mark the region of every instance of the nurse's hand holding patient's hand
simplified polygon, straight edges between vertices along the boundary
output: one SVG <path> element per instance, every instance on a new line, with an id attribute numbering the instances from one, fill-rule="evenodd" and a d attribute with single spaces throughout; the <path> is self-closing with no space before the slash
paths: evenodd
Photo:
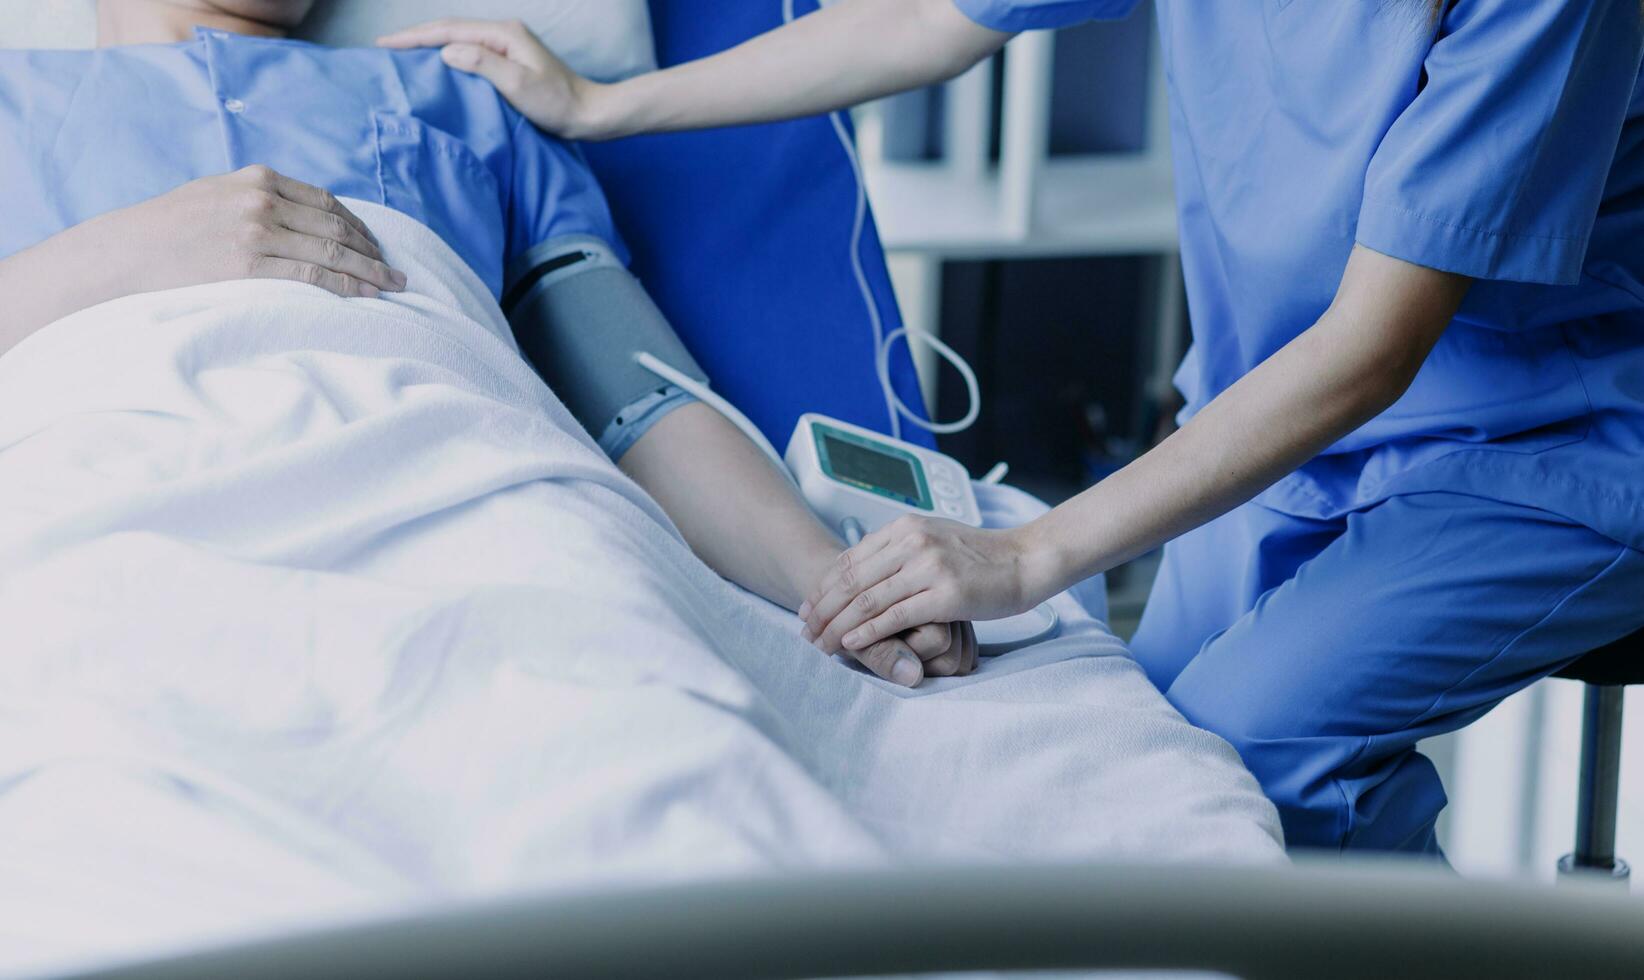
<path id="1" fill-rule="evenodd" d="M 870 535 L 835 560 L 799 612 L 821 649 L 856 650 L 924 623 L 990 619 L 1020 613 L 1072 585 L 1141 555 L 1230 511 L 1392 406 L 1406 392 L 1468 293 L 1470 278 L 1405 262 L 1358 245 L 1351 253 L 1335 299 L 1316 323 L 1216 397 L 1167 439 L 1122 469 L 1021 528 L 997 531 L 907 516 Z"/>
<path id="2" fill-rule="evenodd" d="M 1057 590 L 1037 584 L 1046 577 L 1035 568 L 1025 529 L 987 530 L 942 520 L 906 516 L 873 533 L 841 555 L 811 593 L 799 612 L 806 625 L 805 634 L 820 650 L 860 650 L 922 624 L 1003 617 L 1026 611 Z"/>

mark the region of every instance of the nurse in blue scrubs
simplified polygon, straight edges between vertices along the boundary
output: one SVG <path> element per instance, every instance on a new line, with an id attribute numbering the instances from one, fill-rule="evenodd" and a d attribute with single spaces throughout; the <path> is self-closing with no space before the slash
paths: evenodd
<path id="1" fill-rule="evenodd" d="M 1139 662 L 1185 716 L 1231 741 L 1279 808 L 1292 845 L 1435 852 L 1434 821 L 1446 799 L 1433 765 L 1413 750 L 1417 740 L 1467 725 L 1505 697 L 1593 648 L 1644 626 L 1644 16 L 1639 0 L 1158 0 L 1171 102 L 1177 200 L 1195 342 L 1176 378 L 1186 402 L 1179 431 L 1130 466 L 1022 529 L 987 531 L 910 518 L 866 538 L 817 585 L 801 615 L 819 647 L 855 649 L 916 624 L 1008 615 L 1164 543 L 1164 565 L 1133 646 Z M 721 55 L 608 87 L 575 77 L 519 27 L 457 20 L 414 30 L 385 43 L 443 45 L 448 63 L 483 74 L 540 127 L 581 138 L 756 121 L 823 111 L 953 76 L 998 49 L 1012 33 L 1128 14 L 1135 0 L 845 0 Z"/>

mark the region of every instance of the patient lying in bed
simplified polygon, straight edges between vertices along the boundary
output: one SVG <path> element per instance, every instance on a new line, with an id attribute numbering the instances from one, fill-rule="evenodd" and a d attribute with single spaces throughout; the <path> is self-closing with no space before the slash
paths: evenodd
<path id="1" fill-rule="evenodd" d="M 447 69 L 435 55 L 330 50 L 244 34 L 278 35 L 307 11 L 304 0 L 245 0 L 211 3 L 111 0 L 100 5 L 100 52 L 10 54 L 0 108 L 0 206 L 9 218 L 0 232 L 0 286 L 16 314 L 0 327 L 0 354 L 52 319 L 118 296 L 241 277 L 295 280 L 347 298 L 382 299 L 406 288 L 402 272 L 386 264 L 367 226 L 333 195 L 376 201 L 420 220 L 448 242 L 496 297 L 522 276 L 521 260 L 548 242 L 593 238 L 622 248 L 600 189 L 576 150 L 533 129 L 483 81 Z M 711 568 L 764 597 L 793 609 L 841 548 L 734 427 L 680 393 L 665 390 L 617 416 L 623 423 L 595 433 L 602 445 L 661 505 Z M 912 687 L 925 676 L 968 673 L 977 655 L 968 627 L 940 627 L 909 632 L 860 657 L 882 676 Z M 174 42 L 168 47 L 124 47 L 154 41 Z"/>
<path id="2" fill-rule="evenodd" d="M 568 230 L 616 237 L 576 154 L 523 128 L 479 82 L 450 75 L 431 56 L 339 51 L 205 33 L 180 46 L 0 55 L 0 297 L 0 623 L 0 971 L 152 950 L 502 890 L 907 860 L 1108 858 L 1272 860 L 1282 855 L 1275 813 L 1226 744 L 1188 725 L 1158 696 L 1112 635 L 1064 596 L 1058 639 L 911 692 L 816 655 L 787 616 L 714 572 L 788 606 L 835 546 L 735 430 L 690 405 L 658 421 L 615 466 L 521 358 L 496 302 L 511 255 Z M 876 669 L 888 674 L 906 653 L 939 661 L 953 641 L 902 637 Z"/>

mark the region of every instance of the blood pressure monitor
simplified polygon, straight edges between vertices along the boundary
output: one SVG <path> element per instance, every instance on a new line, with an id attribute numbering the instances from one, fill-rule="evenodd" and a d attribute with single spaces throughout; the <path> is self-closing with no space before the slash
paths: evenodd
<path id="1" fill-rule="evenodd" d="M 811 412 L 801 417 L 787 446 L 785 461 L 811 508 L 836 530 L 842 530 L 853 519 L 866 534 L 906 514 L 943 518 L 980 528 L 983 520 L 967 473 L 959 463 L 940 453 Z"/>
<path id="2" fill-rule="evenodd" d="M 968 475 L 961 465 L 946 455 L 811 412 L 801 417 L 786 449 L 785 461 L 812 510 L 854 544 L 855 534 L 867 534 L 906 514 L 945 518 L 981 528 L 983 519 Z M 1036 641 L 1056 631 L 1060 619 L 1048 603 L 1028 612 L 1005 619 L 974 623 L 975 634 L 984 656 L 995 655 Z"/>

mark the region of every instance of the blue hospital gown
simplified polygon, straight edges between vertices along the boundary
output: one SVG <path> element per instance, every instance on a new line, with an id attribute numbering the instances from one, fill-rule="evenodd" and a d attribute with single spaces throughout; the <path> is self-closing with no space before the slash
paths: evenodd
<path id="1" fill-rule="evenodd" d="M 485 79 L 449 69 L 433 50 L 332 49 L 292 40 L 260 38 L 198 28 L 191 42 L 78 51 L 0 51 L 0 258 L 105 212 L 148 200 L 189 181 L 259 163 L 344 197 L 380 202 L 423 222 L 452 247 L 498 298 L 530 266 L 532 247 L 567 236 L 591 235 L 610 244 L 624 262 L 628 257 L 598 183 L 575 146 L 543 135 L 507 103 Z M 693 399 L 670 385 L 659 385 L 593 437 L 617 460 L 663 417 Z"/>
<path id="2" fill-rule="evenodd" d="M 152 198 L 191 180 L 258 163 L 340 195 L 386 204 L 430 226 L 461 256 L 497 296 L 503 291 L 506 264 L 538 244 L 565 235 L 590 234 L 622 249 L 602 192 L 576 147 L 541 135 L 482 78 L 450 70 L 433 50 L 332 49 L 292 40 L 257 38 L 199 28 L 191 42 L 78 51 L 0 51 L 0 258 L 100 214 Z"/>

